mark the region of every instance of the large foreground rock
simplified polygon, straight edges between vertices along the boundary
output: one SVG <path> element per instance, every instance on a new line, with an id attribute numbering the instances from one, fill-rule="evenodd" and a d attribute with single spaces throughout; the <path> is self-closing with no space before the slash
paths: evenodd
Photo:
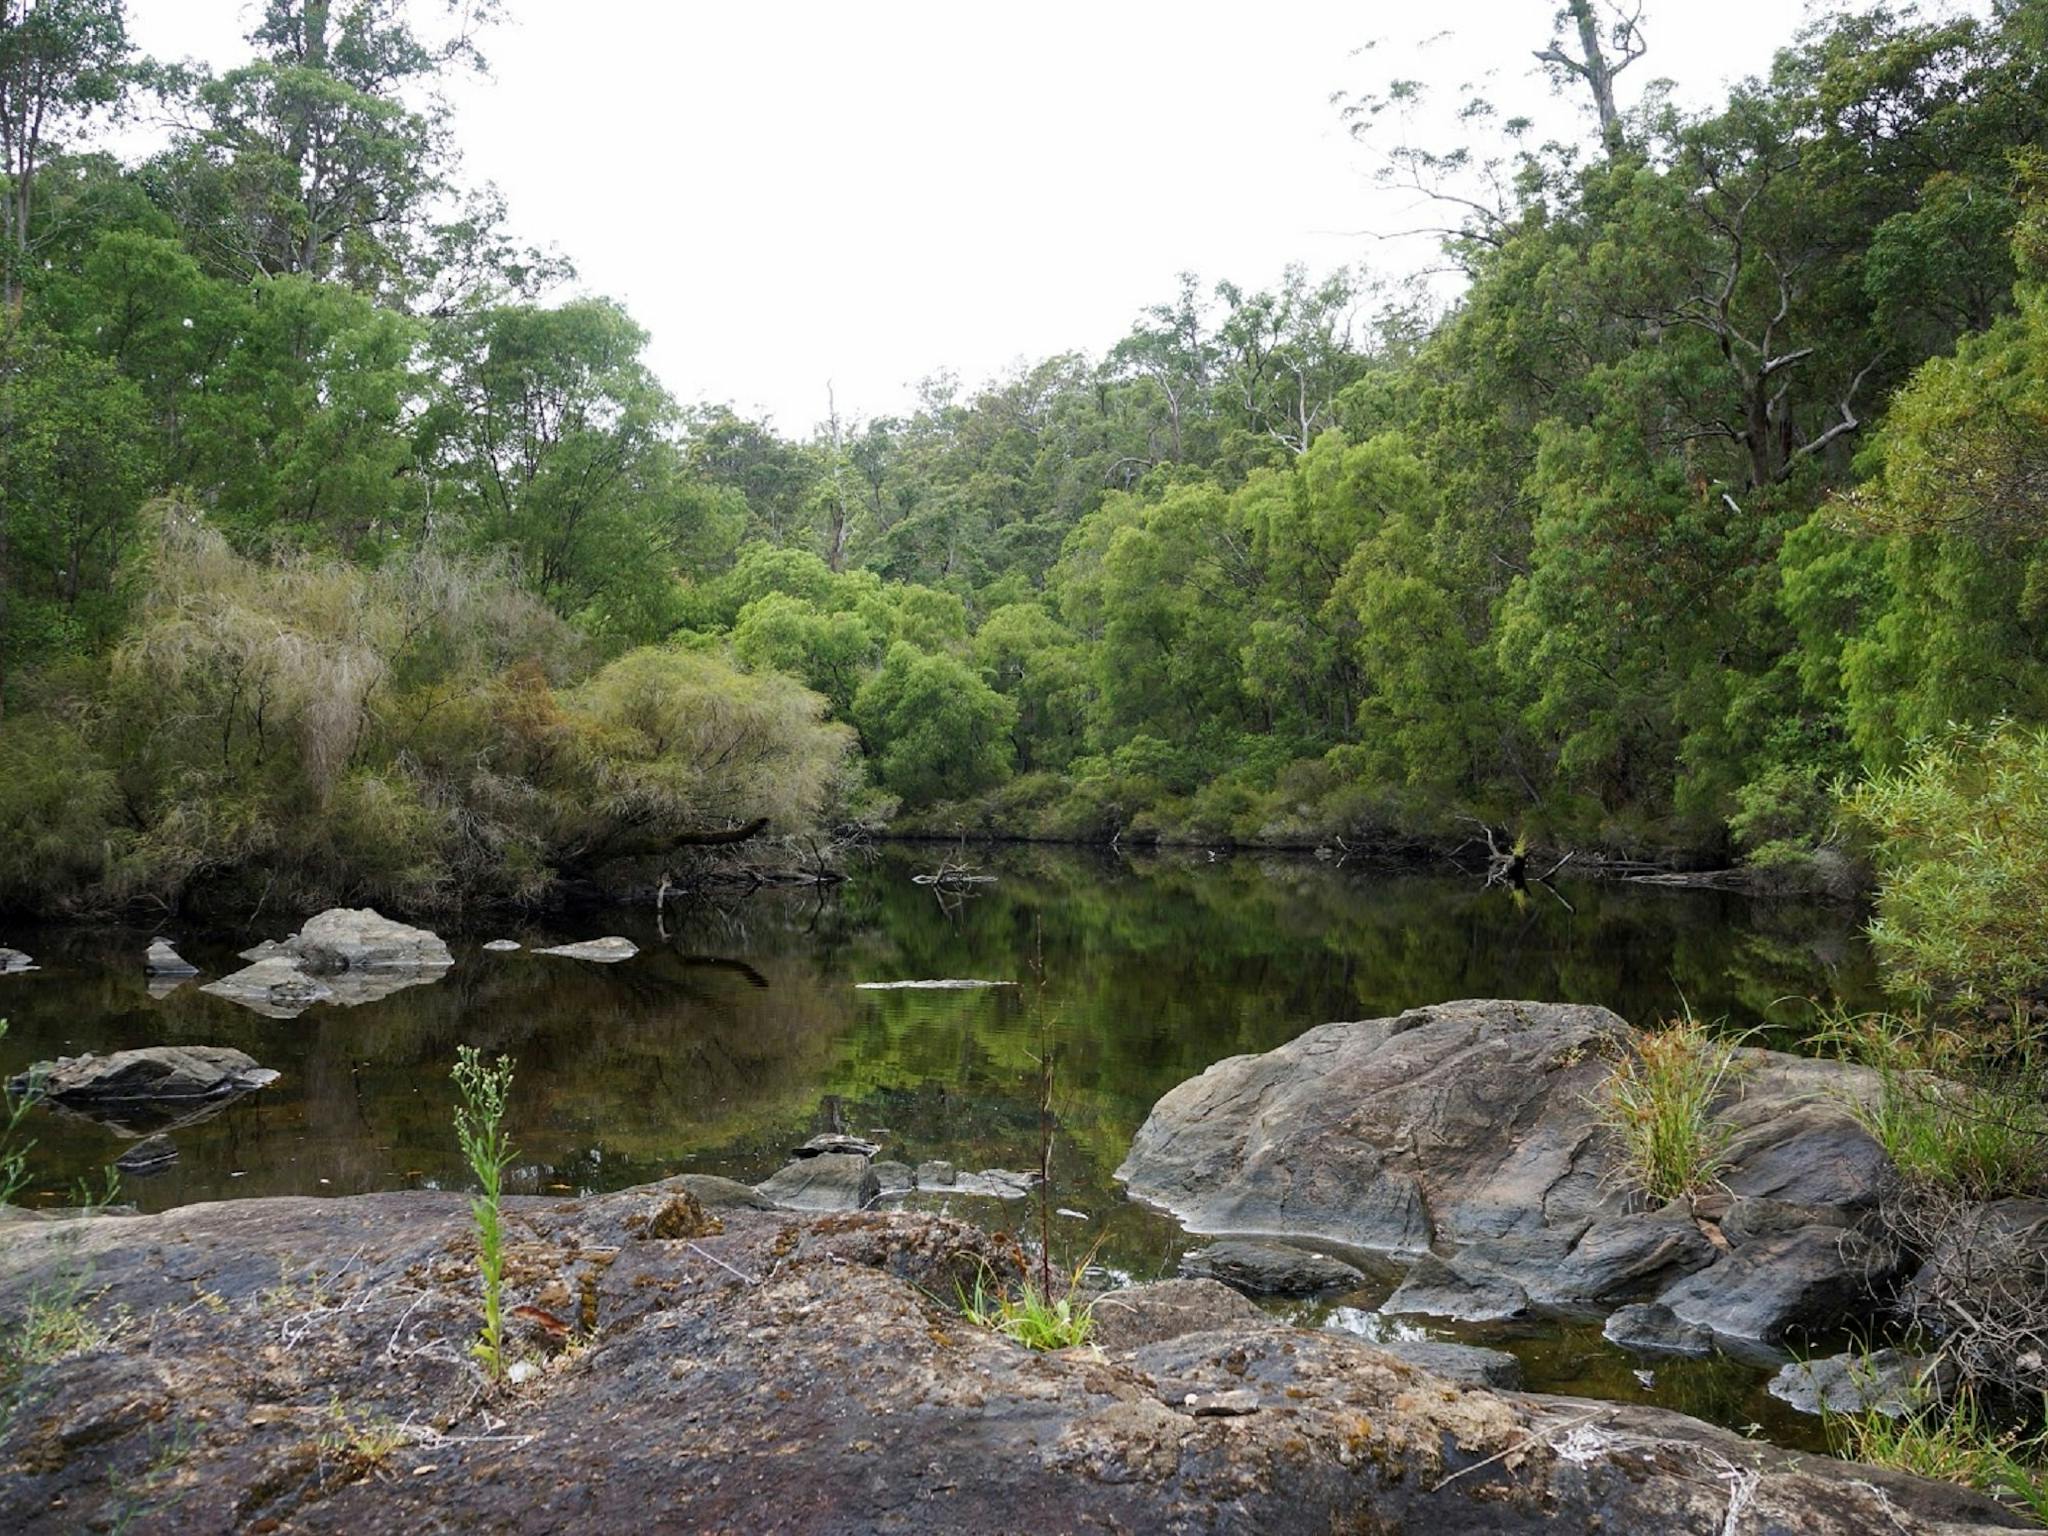
<path id="1" fill-rule="evenodd" d="M 1355 1338 L 1277 1324 L 1211 1282 L 1184 1282 L 1158 1306 L 1134 1290 L 1104 1346 L 1038 1356 L 967 1322 L 940 1300 L 981 1273 L 1016 1279 L 1016 1247 L 948 1219 L 902 1213 L 801 1218 L 728 1206 L 701 1236 L 650 1237 L 676 1189 L 658 1186 L 581 1201 L 508 1201 L 509 1303 L 527 1380 L 484 1390 L 468 1348 L 479 1317 L 471 1229 L 462 1193 L 240 1201 L 140 1217 L 16 1223 L 0 1248 L 0 1326 L 65 1274 L 90 1273 L 93 1314 L 128 1319 L 110 1343 L 37 1369 L 0 1438 L 0 1529 L 37 1535 L 121 1526 L 132 1532 L 771 1532 L 1226 1531 L 1818 1533 L 1989 1531 L 2019 1524 L 1982 1495 L 1767 1447 L 1665 1411 L 1466 1389 Z M 584 1346 L 555 1355 L 564 1331 Z"/>
<path id="2" fill-rule="evenodd" d="M 1681 1320 L 1739 1343 L 1770 1343 L 1793 1325 L 1825 1326 L 1861 1305 L 1890 1279 L 1891 1258 L 1858 1236 L 1890 1174 L 1883 1152 L 1849 1112 L 1848 1101 L 1876 1092 L 1873 1075 L 1854 1067 L 1744 1049 L 1718 1110 L 1730 1131 L 1723 1191 L 1710 1206 L 1645 1210 L 1631 1195 L 1592 1107 L 1607 1076 L 1631 1048 L 1635 1031 L 1601 1007 L 1481 1000 L 1446 1003 L 1386 1019 L 1324 1025 L 1267 1054 L 1231 1058 L 1173 1089 L 1155 1105 L 1118 1173 L 1135 1197 L 1171 1211 L 1197 1233 L 1297 1237 L 1440 1260 L 1389 1307 L 1463 1318 L 1515 1316 L 1525 1304 L 1571 1310 L 1661 1296 Z"/>

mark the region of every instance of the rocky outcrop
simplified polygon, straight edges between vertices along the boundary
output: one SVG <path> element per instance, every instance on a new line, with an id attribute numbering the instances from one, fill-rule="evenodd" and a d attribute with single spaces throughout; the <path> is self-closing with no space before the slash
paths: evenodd
<path id="1" fill-rule="evenodd" d="M 26 953 L 16 949 L 0 946 L 0 975 L 16 974 L 36 969 L 32 957 Z"/>
<path id="2" fill-rule="evenodd" d="M 201 988 L 272 1018 L 291 1019 L 318 1003 L 355 1006 L 379 1000 L 405 988 L 438 980 L 454 963 L 446 943 L 429 931 L 390 920 L 371 909 L 334 909 L 321 912 L 285 941 L 267 941 L 241 953 L 250 965 Z"/>
<path id="3" fill-rule="evenodd" d="M 1213 1279 L 1253 1295 L 1310 1295 L 1327 1291 L 1352 1289 L 1366 1280 L 1359 1268 L 1331 1256 L 1290 1244 L 1263 1240 L 1226 1240 L 1186 1254 L 1179 1265 L 1184 1275 Z"/>
<path id="4" fill-rule="evenodd" d="M 537 955 L 567 958 L 607 964 L 616 963 L 634 958 L 639 952 L 638 947 L 629 940 L 615 935 L 540 949 L 534 951 Z"/>
<path id="5" fill-rule="evenodd" d="M 1474 1320 L 1507 1318 L 1533 1308 L 1584 1309 L 1655 1297 L 1681 1322 L 1736 1343 L 1770 1344 L 1790 1326 L 1832 1323 L 1890 1280 L 1892 1257 L 1860 1235 L 1889 1174 L 1883 1152 L 1849 1112 L 1845 1101 L 1876 1092 L 1873 1075 L 1853 1067 L 1744 1049 L 1718 1112 L 1730 1131 L 1724 1193 L 1714 1201 L 1645 1211 L 1631 1198 L 1591 1104 L 1634 1036 L 1626 1022 L 1596 1006 L 1467 1000 L 1414 1010 L 1394 1018 L 1322 1026 L 1265 1055 L 1230 1058 L 1167 1093 L 1147 1118 L 1118 1174 L 1135 1197 L 1171 1211 L 1197 1233 L 1288 1236 L 1411 1257 L 1430 1256 L 1387 1308 Z"/>
<path id="6" fill-rule="evenodd" d="M 489 1531 L 1015 1532 L 1084 1530 L 1486 1532 L 1984 1532 L 2021 1524 L 1983 1495 L 1890 1472 L 1777 1450 L 1660 1410 L 1468 1389 L 1358 1338 L 1286 1326 L 1214 1283 L 1186 1281 L 1104 1297 L 1101 1345 L 1039 1355 L 969 1322 L 943 1300 L 980 1274 L 1014 1285 L 1021 1271 L 1015 1246 L 944 1218 L 902 1213 L 800 1217 L 728 1207 L 695 1238 L 649 1235 L 675 1191 L 669 1184 L 578 1200 L 509 1200 L 508 1306 L 522 1382 L 485 1389 L 469 1352 L 479 1316 L 467 1198 L 457 1192 L 228 1202 L 139 1217 L 15 1223 L 0 1248 L 0 1327 L 35 1293 L 90 1265 L 93 1313 L 127 1320 L 108 1345 L 39 1367 L 0 1434 L 0 1528 L 30 1536 L 116 1526 L 183 1533 Z"/>

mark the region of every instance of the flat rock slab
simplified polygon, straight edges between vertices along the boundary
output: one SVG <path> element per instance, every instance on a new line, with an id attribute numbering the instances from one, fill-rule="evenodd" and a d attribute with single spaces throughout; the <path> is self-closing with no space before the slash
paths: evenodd
<path id="1" fill-rule="evenodd" d="M 795 1160 L 755 1187 L 759 1194 L 780 1208 L 807 1211 L 859 1211 L 871 1203 L 880 1195 L 880 1185 L 868 1157 L 850 1153 L 825 1153 Z"/>
<path id="2" fill-rule="evenodd" d="M 494 939 L 483 943 L 481 948 L 487 952 L 500 953 L 518 952 L 523 947 L 519 942 L 507 939 Z"/>
<path id="3" fill-rule="evenodd" d="M 568 958 L 601 963 L 617 963 L 634 958 L 639 952 L 638 947 L 629 940 L 618 936 L 609 936 L 597 939 L 538 949 L 534 953 L 546 956 Z"/>
<path id="4" fill-rule="evenodd" d="M 35 1536 L 123 1525 L 202 1536 L 259 1529 L 362 1536 L 415 1531 L 925 1533 L 1108 1530 L 1315 1533 L 1344 1529 L 1523 1536 L 1565 1531 L 1721 1533 L 1738 1485 L 1742 1533 L 1988 1532 L 2022 1525 L 1983 1494 L 1772 1448 L 1662 1410 L 1463 1388 L 1354 1337 L 1289 1328 L 1224 1291 L 1203 1326 L 1129 1344 L 1038 1354 L 968 1322 L 941 1300 L 986 1267 L 1012 1285 L 1022 1280 L 1016 1246 L 944 1217 L 866 1213 L 807 1218 L 729 1208 L 719 1230 L 688 1241 L 637 1241 L 629 1229 L 670 1186 L 613 1195 L 507 1201 L 509 1316 L 527 1307 L 567 1322 L 583 1346 L 551 1359 L 544 1338 L 515 1335 L 526 1381 L 485 1393 L 467 1350 L 479 1318 L 467 1199 L 457 1192 L 219 1202 L 155 1215 L 12 1223 L 0 1248 L 0 1321 L 13 1322 L 26 1297 L 89 1264 L 95 1316 L 128 1318 L 110 1344 L 39 1369 L 0 1439 L 0 1529 Z M 375 1425 L 415 1425 L 371 1476 L 332 1475 L 340 1436 Z"/>
<path id="5" fill-rule="evenodd" d="M 870 981 L 855 983 L 856 990 L 884 991 L 897 990 L 967 990 L 1017 986 L 1017 982 L 973 979 L 935 979 L 927 980 Z"/>
<path id="6" fill-rule="evenodd" d="M 32 957 L 24 952 L 0 945 L 0 975 L 15 974 L 36 969 Z"/>
<path id="7" fill-rule="evenodd" d="M 1183 1275 L 1214 1279 L 1253 1295 L 1310 1295 L 1328 1291 L 1353 1289 L 1367 1279 L 1357 1267 L 1325 1254 L 1286 1243 L 1233 1238 L 1184 1255 L 1179 1266 Z"/>

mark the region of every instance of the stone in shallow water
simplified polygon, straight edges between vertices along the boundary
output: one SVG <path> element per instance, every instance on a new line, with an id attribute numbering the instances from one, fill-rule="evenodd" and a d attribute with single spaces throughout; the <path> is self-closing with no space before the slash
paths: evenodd
<path id="1" fill-rule="evenodd" d="M 177 1148 L 167 1136 L 153 1135 L 138 1142 L 115 1159 L 115 1166 L 124 1176 L 145 1177 L 167 1170 L 178 1158 Z"/>
<path id="2" fill-rule="evenodd" d="M 900 1195 L 915 1191 L 918 1187 L 917 1175 L 910 1166 L 899 1161 L 875 1161 L 872 1166 L 883 1196 Z"/>
<path id="3" fill-rule="evenodd" d="M 236 972 L 203 986 L 201 990 L 237 1003 L 272 1018 L 291 1019 L 317 1003 L 335 1001 L 336 993 L 327 983 L 308 974 L 296 958 L 280 954 L 261 959 Z"/>
<path id="4" fill-rule="evenodd" d="M 1521 1286 L 1501 1276 L 1483 1273 L 1467 1274 L 1433 1256 L 1425 1256 L 1417 1262 L 1399 1288 L 1382 1305 L 1381 1311 L 1390 1315 L 1419 1314 L 1471 1322 L 1503 1321 L 1523 1316 L 1528 1312 L 1529 1298 Z"/>
<path id="5" fill-rule="evenodd" d="M 619 936 L 608 936 L 597 939 L 538 949 L 534 952 L 539 955 L 577 959 L 601 963 L 615 963 L 634 958 L 640 951 L 631 941 Z"/>
<path id="6" fill-rule="evenodd" d="M 149 946 L 145 958 L 145 973 L 152 977 L 189 977 L 199 974 L 198 968 L 190 964 L 179 955 L 169 940 L 158 936 Z"/>
<path id="7" fill-rule="evenodd" d="M 810 1211 L 859 1211 L 879 1196 L 880 1186 L 869 1159 L 853 1153 L 827 1153 L 795 1160 L 756 1187 L 760 1195 L 782 1208 Z"/>
<path id="8" fill-rule="evenodd" d="M 0 975 L 19 973 L 36 969 L 31 956 L 21 951 L 0 945 Z"/>
<path id="9" fill-rule="evenodd" d="M 507 939 L 495 939 L 486 942 L 481 946 L 484 951 L 499 953 L 506 953 L 519 951 L 522 947 L 520 942 Z"/>
<path id="10" fill-rule="evenodd" d="M 963 990 L 1017 986 L 1016 982 L 973 979 L 934 979 L 928 980 L 873 981 L 856 983 L 856 990 Z"/>
<path id="11" fill-rule="evenodd" d="M 1306 1295 L 1333 1289 L 1348 1289 L 1363 1283 L 1365 1276 L 1354 1266 L 1334 1257 L 1290 1244 L 1264 1240 L 1231 1239 L 1185 1254 L 1179 1267 L 1184 1275 L 1214 1279 L 1254 1295 Z"/>
<path id="12" fill-rule="evenodd" d="M 929 1189 L 954 1186 L 958 1180 L 958 1173 L 954 1164 L 942 1160 L 929 1160 L 916 1165 L 915 1180 L 920 1188 Z"/>
<path id="13" fill-rule="evenodd" d="M 1769 1393 L 1804 1414 L 1858 1414 L 1874 1411 L 1892 1419 L 1907 1415 L 1923 1404 L 1930 1394 L 1920 1384 L 1931 1363 L 1927 1359 L 1887 1347 L 1870 1354 L 1846 1353 L 1810 1361 L 1794 1361 L 1784 1366 L 1768 1385 Z"/>
<path id="14" fill-rule="evenodd" d="M 279 1076 L 237 1049 L 206 1046 L 161 1046 L 122 1051 L 103 1056 L 89 1054 L 37 1064 L 29 1073 L 14 1077 L 8 1088 L 17 1095 L 33 1092 L 73 1111 L 130 1130 L 156 1129 L 197 1107 L 204 1109 L 274 1081 Z"/>
<path id="15" fill-rule="evenodd" d="M 1714 1338 L 1711 1330 L 1680 1320 L 1669 1307 L 1655 1302 L 1624 1306 L 1607 1317 L 1602 1335 L 1610 1342 L 1636 1353 L 1702 1357 L 1714 1352 Z"/>

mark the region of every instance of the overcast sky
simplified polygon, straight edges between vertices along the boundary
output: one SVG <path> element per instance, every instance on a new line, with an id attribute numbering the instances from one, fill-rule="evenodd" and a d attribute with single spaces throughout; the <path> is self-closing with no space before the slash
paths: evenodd
<path id="1" fill-rule="evenodd" d="M 1329 97 L 1401 75 L 1424 77 L 1447 93 L 1492 71 L 1497 98 L 1560 133 L 1584 131 L 1571 103 L 1552 98 L 1529 54 L 1546 41 L 1554 0 L 1453 0 L 1396 7 L 1368 0 L 1040 0 L 1035 4 L 844 0 L 508 0 L 511 21 L 485 39 L 494 74 L 453 91 L 466 179 L 499 184 L 523 238 L 558 247 L 578 265 L 582 287 L 621 299 L 653 336 L 652 363 L 679 399 L 729 400 L 800 432 L 824 416 L 828 380 L 850 418 L 902 410 L 917 379 L 946 367 L 975 383 L 1022 358 L 1111 345 L 1145 305 L 1170 297 L 1179 271 L 1267 286 L 1294 260 L 1321 272 L 1356 261 L 1397 268 L 1427 254 L 1374 240 L 1366 231 L 1401 228 L 1408 210 L 1370 182 L 1371 157 L 1348 139 Z M 1625 102 L 1657 75 L 1675 79 L 1682 99 L 1705 103 L 1730 79 L 1764 71 L 1803 13 L 1799 0 L 1649 0 L 1649 56 L 1623 78 Z M 130 0 L 133 37 L 148 53 L 231 64 L 245 58 L 251 0 Z M 1425 27 L 1451 34 L 1418 48 Z"/>

